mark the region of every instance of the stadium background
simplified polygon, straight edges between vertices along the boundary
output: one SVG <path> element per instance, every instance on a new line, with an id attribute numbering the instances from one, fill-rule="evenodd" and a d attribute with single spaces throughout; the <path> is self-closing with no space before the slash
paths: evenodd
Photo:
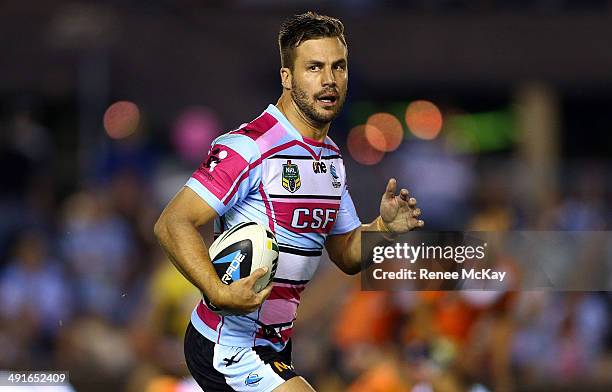
<path id="1" fill-rule="evenodd" d="M 350 55 L 349 97 L 342 116 L 333 124 L 330 134 L 343 149 L 355 204 L 364 222 L 374 218 L 387 177 L 396 176 L 418 199 L 429 229 L 465 230 L 609 230 L 612 223 L 610 113 L 612 105 L 612 2 L 603 0 L 577 1 L 562 0 L 468 1 L 455 0 L 274 2 L 265 0 L 128 2 L 7 1 L 0 3 L 0 369 L 68 369 L 77 391 L 187 391 L 175 381 L 185 375 L 181 344 L 184 326 L 198 294 L 176 273 L 155 242 L 151 228 L 162 207 L 196 167 L 212 137 L 258 115 L 280 93 L 276 33 L 284 16 L 310 9 L 340 17 L 345 22 Z M 606 292 L 420 293 L 359 292 L 359 278 L 344 276 L 324 260 L 317 277 L 305 291 L 294 342 L 295 365 L 321 391 L 426 391 L 430 380 L 438 391 L 604 391 L 612 385 L 611 294 Z M 121 99 L 137 103 L 142 117 L 138 129 L 130 135 L 106 134 L 101 118 L 110 104 Z"/>

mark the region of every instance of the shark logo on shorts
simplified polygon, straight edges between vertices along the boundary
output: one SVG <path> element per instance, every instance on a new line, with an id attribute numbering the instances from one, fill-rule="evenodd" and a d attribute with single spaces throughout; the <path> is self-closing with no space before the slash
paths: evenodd
<path id="1" fill-rule="evenodd" d="M 247 377 L 245 380 L 245 385 L 252 387 L 256 387 L 263 378 L 264 377 L 259 377 L 258 374 L 251 372 Z"/>

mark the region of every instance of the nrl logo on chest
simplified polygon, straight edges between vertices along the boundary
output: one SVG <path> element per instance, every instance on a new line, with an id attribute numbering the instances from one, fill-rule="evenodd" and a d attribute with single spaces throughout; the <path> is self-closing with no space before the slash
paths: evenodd
<path id="1" fill-rule="evenodd" d="M 292 193 L 296 192 L 300 188 L 301 184 L 299 169 L 297 165 L 291 163 L 291 160 L 287 160 L 287 163 L 283 164 L 282 179 L 282 186 L 287 190 Z"/>

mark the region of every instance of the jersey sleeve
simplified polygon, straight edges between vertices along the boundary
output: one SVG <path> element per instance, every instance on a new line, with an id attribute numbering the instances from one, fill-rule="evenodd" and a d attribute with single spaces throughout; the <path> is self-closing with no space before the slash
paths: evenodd
<path id="1" fill-rule="evenodd" d="M 336 235 L 348 233 L 361 225 L 361 222 L 358 216 L 353 202 L 348 190 L 348 187 L 345 183 L 341 198 L 340 207 L 337 215 L 337 219 L 329 235 Z"/>
<path id="2" fill-rule="evenodd" d="M 260 168 L 254 164 L 260 157 L 259 148 L 251 138 L 238 134 L 224 134 L 216 139 L 213 143 L 207 157 L 193 174 L 185 185 L 196 193 L 222 217 L 233 205 L 242 200 L 250 193 L 257 190 L 261 177 Z"/>

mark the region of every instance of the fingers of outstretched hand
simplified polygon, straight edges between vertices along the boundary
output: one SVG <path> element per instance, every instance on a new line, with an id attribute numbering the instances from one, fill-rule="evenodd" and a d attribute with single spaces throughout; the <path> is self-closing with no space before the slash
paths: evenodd
<path id="1" fill-rule="evenodd" d="M 413 197 L 411 197 L 408 201 L 408 205 L 412 208 L 414 208 L 416 206 L 417 202 L 417 200 Z"/>
<path id="2" fill-rule="evenodd" d="M 388 182 L 386 188 L 384 196 L 387 198 L 394 197 L 395 195 L 396 190 L 397 186 L 397 180 L 396 182 L 395 178 L 390 178 Z"/>
<path id="3" fill-rule="evenodd" d="M 419 228 L 424 226 L 424 221 L 422 220 L 418 220 L 414 218 L 411 218 L 411 228 Z"/>

